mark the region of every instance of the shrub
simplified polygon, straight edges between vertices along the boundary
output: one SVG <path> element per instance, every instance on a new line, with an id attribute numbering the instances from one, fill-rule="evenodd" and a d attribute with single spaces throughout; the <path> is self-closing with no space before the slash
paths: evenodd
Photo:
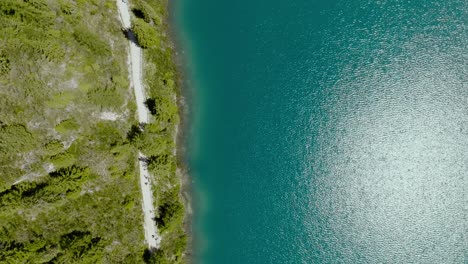
<path id="1" fill-rule="evenodd" d="M 0 55 L 0 74 L 5 74 L 9 72 L 10 70 L 10 62 L 8 58 L 6 56 Z"/>
<path id="2" fill-rule="evenodd" d="M 95 133 L 89 138 L 96 142 L 100 149 L 105 150 L 112 150 L 114 146 L 120 145 L 124 139 L 124 135 L 117 129 L 114 122 L 110 121 L 100 121 L 95 125 L 94 129 Z"/>
<path id="3" fill-rule="evenodd" d="M 56 131 L 64 134 L 73 130 L 75 130 L 79 128 L 79 126 L 76 121 L 75 119 L 66 119 L 68 120 L 64 120 L 58 124 L 55 128 Z"/>
<path id="4" fill-rule="evenodd" d="M 148 4 L 145 1 L 139 0 L 135 1 L 134 2 L 134 7 L 132 10 L 135 15 L 139 18 L 142 18 L 145 22 L 150 23 L 152 22 L 157 24 L 161 24 L 162 20 L 160 14 L 159 14 Z"/>
<path id="5" fill-rule="evenodd" d="M 47 106 L 53 108 L 64 108 L 70 104 L 75 97 L 73 92 L 71 91 L 62 91 L 64 92 L 60 92 L 52 96 L 52 98 L 48 101 L 46 103 Z"/>
<path id="6" fill-rule="evenodd" d="M 65 152 L 52 156 L 50 159 L 50 160 L 54 165 L 57 169 L 58 168 L 68 167 L 72 165 L 76 162 L 76 159 L 74 155 L 67 152 Z"/>
<path id="7" fill-rule="evenodd" d="M 158 209 L 158 216 L 156 220 L 162 231 L 174 229 L 172 228 L 178 228 L 182 224 L 184 213 L 184 205 L 180 202 L 179 193 L 181 189 L 177 186 L 163 193 L 163 196 L 160 202 L 161 204 Z"/>
<path id="8" fill-rule="evenodd" d="M 104 88 L 95 88 L 89 91 L 88 91 L 87 95 L 88 99 L 91 103 L 99 106 L 104 109 L 117 109 L 122 106 L 124 100 L 117 90 L 113 87 L 108 87 Z"/>
<path id="9" fill-rule="evenodd" d="M 160 42 L 160 39 L 157 33 L 155 28 L 150 25 L 143 20 L 138 18 L 137 18 L 133 20 L 132 29 L 136 37 L 138 43 L 142 48 L 146 48 L 158 46 Z"/>
<path id="10" fill-rule="evenodd" d="M 44 55 L 47 60 L 52 61 L 58 62 L 64 59 L 65 54 L 64 50 L 60 44 L 56 42 L 52 41 L 38 41 L 34 42 L 34 49 L 39 53 Z"/>
<path id="11" fill-rule="evenodd" d="M 178 122 L 178 110 L 177 106 L 175 102 L 173 102 L 171 98 L 166 96 L 155 96 L 157 97 L 148 99 L 148 106 L 151 114 L 155 116 L 156 120 L 163 122 L 174 122 L 174 123 Z"/>
<path id="12" fill-rule="evenodd" d="M 0 129 L 0 153 L 10 155 L 17 153 L 24 152 L 28 151 L 34 148 L 37 144 L 35 137 L 28 131 L 24 125 L 18 124 L 13 124 L 15 125 L 3 126 Z"/>
<path id="13" fill-rule="evenodd" d="M 147 156 L 157 156 L 168 152 L 168 149 L 170 149 L 174 146 L 172 141 L 170 137 L 160 135 L 153 133 L 151 133 L 145 130 L 140 134 L 136 135 L 136 137 L 133 142 L 134 146 L 136 146 L 141 152 Z"/>
<path id="14" fill-rule="evenodd" d="M 100 38 L 90 31 L 87 27 L 83 25 L 78 25 L 80 26 L 76 26 L 74 30 L 73 35 L 77 42 L 78 42 L 92 51 L 94 54 L 102 56 L 109 56 L 111 55 L 110 50 L 107 43 L 103 42 L 101 38 Z"/>
<path id="15" fill-rule="evenodd" d="M 63 145 L 60 141 L 56 140 L 52 140 L 54 141 L 51 141 L 45 145 L 45 150 L 46 154 L 51 156 L 56 155 L 61 152 L 62 152 L 64 146 Z"/>

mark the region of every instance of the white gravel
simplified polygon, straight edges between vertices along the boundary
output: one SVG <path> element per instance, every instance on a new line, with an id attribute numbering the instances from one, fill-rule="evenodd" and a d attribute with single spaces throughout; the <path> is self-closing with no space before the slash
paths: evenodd
<path id="1" fill-rule="evenodd" d="M 120 116 L 120 115 L 114 112 L 102 112 L 100 116 L 101 119 L 104 120 L 108 120 L 113 121 L 117 120 Z"/>
<path id="2" fill-rule="evenodd" d="M 153 200 L 153 193 L 151 189 L 151 177 L 144 161 L 146 158 L 143 154 L 139 153 L 140 183 L 142 194 L 144 221 L 145 239 L 150 248 L 159 248 L 160 246 L 161 237 L 158 232 L 154 218 L 155 218 Z M 129 41 L 130 47 L 129 59 L 130 84 L 134 89 L 137 106 L 138 118 L 140 123 L 149 123 L 149 113 L 144 103 L 146 99 L 142 82 L 142 53 L 141 49 L 131 41 Z M 122 25 L 126 30 L 131 28 L 130 12 L 129 11 L 128 0 L 116 0 L 120 18 Z"/>

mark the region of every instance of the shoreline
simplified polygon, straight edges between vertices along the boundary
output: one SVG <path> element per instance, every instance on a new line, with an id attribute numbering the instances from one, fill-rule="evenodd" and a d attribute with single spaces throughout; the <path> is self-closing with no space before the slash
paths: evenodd
<path id="1" fill-rule="evenodd" d="M 190 84 L 190 80 L 187 68 L 187 59 L 182 43 L 181 37 L 182 33 L 177 30 L 176 11 L 180 0 L 168 1 L 167 12 L 168 12 L 167 21 L 167 32 L 174 51 L 173 56 L 173 60 L 176 70 L 177 103 L 179 115 L 179 121 L 176 127 L 176 146 L 177 174 L 181 183 L 180 195 L 182 196 L 185 210 L 184 215 L 184 229 L 187 236 L 187 245 L 184 253 L 187 257 L 187 263 L 194 263 L 194 233 L 193 226 L 194 216 L 193 203 L 194 191 L 193 180 L 190 173 L 189 156 L 187 146 L 190 139 L 192 125 L 190 116 L 192 113 L 190 110 L 193 97 L 193 90 Z"/>
<path id="2" fill-rule="evenodd" d="M 195 104 L 196 97 L 196 93 L 191 76 L 192 65 L 188 46 L 183 44 L 189 42 L 186 38 L 185 32 L 181 30 L 177 15 L 180 11 L 183 0 L 174 0 L 168 2 L 167 32 L 172 45 L 174 49 L 173 58 L 177 71 L 178 102 L 180 118 L 177 144 L 177 158 L 181 174 L 180 178 L 182 182 L 181 189 L 181 195 L 183 195 L 185 204 L 185 223 L 184 227 L 187 235 L 187 244 L 186 249 L 187 263 L 196 263 L 196 247 L 197 235 L 195 231 L 195 216 L 197 213 L 195 200 L 196 196 L 196 188 L 191 169 L 189 148 L 191 144 L 191 138 L 194 132 L 194 125 L 195 121 L 193 108 Z"/>

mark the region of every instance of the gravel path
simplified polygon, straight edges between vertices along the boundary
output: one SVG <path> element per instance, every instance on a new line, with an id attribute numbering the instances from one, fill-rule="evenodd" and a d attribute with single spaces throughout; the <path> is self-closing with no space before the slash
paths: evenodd
<path id="1" fill-rule="evenodd" d="M 145 163 L 146 157 L 141 153 L 139 153 L 140 183 L 142 194 L 144 221 L 145 239 L 150 248 L 159 248 L 160 244 L 161 238 L 158 232 L 154 218 L 153 194 L 151 188 L 151 178 Z M 129 33 L 130 43 L 129 62 L 130 82 L 134 89 L 137 106 L 138 118 L 140 123 L 149 123 L 149 118 L 148 111 L 144 103 L 146 99 L 142 82 L 142 53 L 141 48 L 136 45 L 133 33 Z M 131 29 L 131 18 L 128 4 L 128 0 L 116 0 L 121 22 L 124 29 Z"/>

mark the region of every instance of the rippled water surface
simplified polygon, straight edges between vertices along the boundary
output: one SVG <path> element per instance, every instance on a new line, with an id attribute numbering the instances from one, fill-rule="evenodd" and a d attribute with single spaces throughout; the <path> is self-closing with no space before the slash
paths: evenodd
<path id="1" fill-rule="evenodd" d="M 237 0 L 179 0 L 174 10 L 189 69 L 193 99 L 193 131 L 189 145 L 195 193 L 195 259 L 200 263 L 466 263 L 468 259 L 468 2 L 460 0 L 432 1 L 389 1 Z"/>

